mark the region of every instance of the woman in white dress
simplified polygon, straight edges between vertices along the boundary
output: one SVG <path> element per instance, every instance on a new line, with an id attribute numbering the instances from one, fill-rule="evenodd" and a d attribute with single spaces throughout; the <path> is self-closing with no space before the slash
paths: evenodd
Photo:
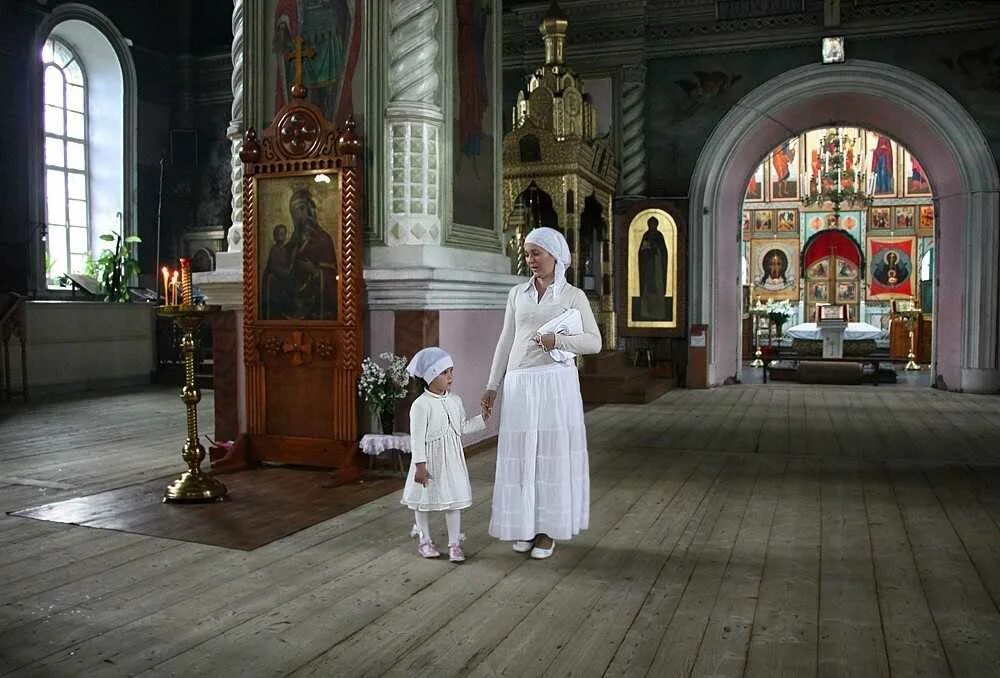
<path id="1" fill-rule="evenodd" d="M 498 539 L 514 541 L 513 549 L 539 559 L 551 556 L 556 539 L 567 540 L 589 526 L 589 468 L 585 425 L 578 373 L 573 359 L 557 362 L 549 352 L 554 349 L 579 355 L 599 353 L 602 338 L 585 292 L 567 283 L 565 274 L 571 260 L 569 247 L 563 235 L 551 228 L 537 228 L 525 238 L 524 254 L 533 278 L 509 290 L 503 329 L 495 351 L 489 382 L 482 398 L 483 413 L 491 412 L 502 381 L 503 391 L 495 480 L 489 533 Z M 539 334 L 537 330 L 569 309 L 579 310 L 583 332 L 578 334 Z"/>

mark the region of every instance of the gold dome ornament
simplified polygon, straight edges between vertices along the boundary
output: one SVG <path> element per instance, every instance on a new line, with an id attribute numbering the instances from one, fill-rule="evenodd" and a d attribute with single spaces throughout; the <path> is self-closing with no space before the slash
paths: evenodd
<path id="1" fill-rule="evenodd" d="M 540 23 L 539 30 L 543 36 L 545 48 L 545 67 L 552 67 L 557 71 L 559 66 L 563 65 L 565 61 L 565 42 L 569 23 L 568 17 L 558 5 L 557 0 L 553 0 L 545 16 Z"/>

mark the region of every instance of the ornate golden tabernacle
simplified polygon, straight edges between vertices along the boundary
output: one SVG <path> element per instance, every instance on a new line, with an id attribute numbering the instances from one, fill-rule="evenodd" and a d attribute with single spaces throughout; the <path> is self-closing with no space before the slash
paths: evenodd
<path id="1" fill-rule="evenodd" d="M 520 251 L 527 232 L 537 226 L 553 227 L 565 234 L 573 256 L 573 265 L 568 274 L 569 281 L 584 290 L 590 299 L 603 336 L 604 346 L 613 348 L 618 340 L 614 308 L 612 200 L 619 169 L 607 138 L 598 136 L 597 112 L 584 91 L 582 80 L 565 65 L 563 57 L 568 23 L 566 16 L 554 1 L 540 28 L 545 44 L 545 64 L 529 78 L 527 93 L 519 92 L 513 114 L 513 130 L 505 135 L 503 144 L 504 187 L 503 204 L 507 241 L 512 273 L 526 275 Z"/>

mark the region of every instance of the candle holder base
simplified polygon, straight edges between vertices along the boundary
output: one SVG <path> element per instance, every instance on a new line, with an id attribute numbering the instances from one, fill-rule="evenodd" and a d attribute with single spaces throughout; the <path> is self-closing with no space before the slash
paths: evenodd
<path id="1" fill-rule="evenodd" d="M 206 502 L 223 500 L 227 495 L 228 491 L 224 484 L 212 477 L 204 475 L 200 472 L 184 471 L 181 476 L 167 487 L 164 493 L 163 502 Z"/>
<path id="2" fill-rule="evenodd" d="M 764 366 L 764 363 L 762 359 L 762 351 L 759 347 L 755 352 L 755 359 L 750 362 L 750 366 L 756 368 L 760 368 Z"/>
<path id="3" fill-rule="evenodd" d="M 908 357 L 908 362 L 904 365 L 904 370 L 911 371 L 919 371 L 922 367 L 917 363 L 915 361 L 915 356 L 913 353 L 909 353 L 907 357 Z"/>

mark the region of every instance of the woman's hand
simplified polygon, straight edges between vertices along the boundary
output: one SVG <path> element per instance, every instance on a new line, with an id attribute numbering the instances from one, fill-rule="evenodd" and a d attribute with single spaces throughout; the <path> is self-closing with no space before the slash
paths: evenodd
<path id="1" fill-rule="evenodd" d="M 544 335 L 536 336 L 536 343 L 547 352 L 552 350 L 555 346 L 555 335 L 550 333 Z"/>
<path id="2" fill-rule="evenodd" d="M 482 394 L 481 401 L 481 408 L 485 419 L 488 419 L 492 414 L 493 407 L 496 399 L 497 393 L 495 389 L 489 389 Z"/>
<path id="3" fill-rule="evenodd" d="M 416 463 L 416 468 L 414 476 L 414 481 L 426 487 L 428 481 L 432 478 L 431 474 L 427 471 L 425 462 Z"/>

